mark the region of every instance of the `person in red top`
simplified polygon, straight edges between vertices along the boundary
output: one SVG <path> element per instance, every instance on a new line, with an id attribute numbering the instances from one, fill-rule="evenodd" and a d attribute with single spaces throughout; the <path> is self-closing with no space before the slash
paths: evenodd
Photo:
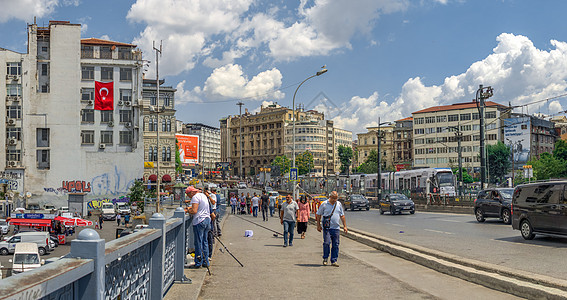
<path id="1" fill-rule="evenodd" d="M 308 202 L 307 201 L 305 196 L 302 196 L 299 203 L 298 204 L 299 208 L 298 213 L 298 223 L 297 228 L 298 232 L 301 236 L 301 240 L 305 238 L 305 236 L 310 215 L 310 206 Z"/>

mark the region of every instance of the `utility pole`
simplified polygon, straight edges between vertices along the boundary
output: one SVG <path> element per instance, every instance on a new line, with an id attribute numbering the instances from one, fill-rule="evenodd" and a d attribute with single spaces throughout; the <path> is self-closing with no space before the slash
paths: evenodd
<path id="1" fill-rule="evenodd" d="M 481 165 L 480 169 L 481 175 L 481 188 L 484 189 L 486 181 L 486 163 L 485 140 L 485 118 L 484 114 L 485 108 L 485 104 L 484 100 L 490 98 L 493 94 L 493 90 L 490 86 L 484 87 L 480 84 L 476 94 L 476 99 L 477 107 L 479 111 L 480 131 L 480 155 Z"/>
<path id="2" fill-rule="evenodd" d="M 243 161 L 243 155 L 242 132 L 242 106 L 245 104 L 240 101 L 236 104 L 239 106 L 239 115 L 240 113 L 239 122 L 239 143 L 240 155 L 239 172 L 239 176 L 241 179 L 242 181 L 243 165 L 242 167 Z"/>
<path id="3" fill-rule="evenodd" d="M 162 42 L 160 41 L 159 49 L 155 47 L 155 40 L 153 43 L 153 48 L 156 52 L 156 109 L 157 123 L 156 134 L 157 152 L 158 150 L 157 157 L 157 177 L 156 182 L 157 186 L 156 191 L 157 191 L 156 206 L 156 212 L 160 213 L 160 202 L 161 198 L 160 194 L 161 190 L 160 188 L 161 184 L 160 165 L 160 154 L 159 132 L 160 128 L 159 115 L 160 111 L 159 106 L 159 98 L 160 94 L 159 85 L 160 87 L 159 80 L 159 58 L 162 52 Z"/>
<path id="4" fill-rule="evenodd" d="M 451 128 L 456 129 L 455 134 L 458 144 L 457 149 L 458 147 L 458 161 L 459 175 L 458 192 L 458 196 L 462 196 L 463 175 L 462 172 L 462 148 L 461 150 L 462 133 L 459 127 L 457 126 L 451 126 L 447 128 Z"/>

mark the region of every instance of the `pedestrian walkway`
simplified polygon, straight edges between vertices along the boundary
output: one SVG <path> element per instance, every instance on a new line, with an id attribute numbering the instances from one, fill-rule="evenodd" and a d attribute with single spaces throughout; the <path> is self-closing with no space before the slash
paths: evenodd
<path id="1" fill-rule="evenodd" d="M 186 274 L 193 279 L 193 285 L 177 285 L 166 295 L 166 299 L 194 299 L 200 288 L 199 299 L 260 299 L 265 298 L 362 299 L 514 299 L 514 297 L 451 277 L 379 251 L 341 236 L 341 252 L 338 260 L 340 267 L 322 266 L 322 237 L 313 224 L 309 226 L 305 240 L 294 239 L 294 247 L 283 248 L 283 236 L 273 237 L 273 232 L 249 222 L 251 221 L 275 231 L 282 233 L 283 229 L 278 218 L 271 218 L 266 222 L 248 215 L 241 216 L 230 215 L 224 223 L 222 241 L 229 250 L 245 267 L 240 266 L 217 242 L 211 268 L 212 276 L 206 275 L 206 270 L 186 270 Z M 244 237 L 245 230 L 253 230 L 254 236 Z M 200 280 L 204 280 L 202 287 Z"/>

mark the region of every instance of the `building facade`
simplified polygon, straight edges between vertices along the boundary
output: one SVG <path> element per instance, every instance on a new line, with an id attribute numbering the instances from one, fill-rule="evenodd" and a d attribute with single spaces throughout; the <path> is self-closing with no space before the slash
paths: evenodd
<path id="1" fill-rule="evenodd" d="M 395 121 L 395 125 L 393 131 L 393 164 L 396 170 L 412 169 L 413 165 L 413 117 L 409 117 L 399 120 Z"/>
<path id="2" fill-rule="evenodd" d="M 365 162 L 372 151 L 377 152 L 378 150 L 378 131 L 380 132 L 381 140 L 380 148 L 381 152 L 382 169 L 384 170 L 393 168 L 394 157 L 393 153 L 394 133 L 395 125 L 392 123 L 380 126 L 380 128 L 376 127 L 368 127 L 366 133 L 358 134 L 358 159 L 360 164 Z"/>
<path id="3" fill-rule="evenodd" d="M 547 152 L 552 154 L 556 138 L 560 137 L 557 133 L 553 122 L 541 119 L 534 116 L 513 113 L 510 118 L 504 119 L 504 135 L 503 142 L 510 147 L 512 154 L 513 169 L 521 169 L 530 159 L 538 159 L 541 154 Z"/>
<path id="4" fill-rule="evenodd" d="M 6 110 L 0 110 L 0 118 L 6 120 L 5 130 L 0 131 L 0 140 L 5 141 L 5 147 L 0 147 L 6 159 L 0 161 L 0 168 L 4 169 L 1 175 L 13 179 L 13 183 L 2 186 L 7 196 L 22 205 L 31 202 L 42 205 L 47 203 L 62 206 L 66 203 L 70 193 L 78 193 L 91 200 L 113 199 L 127 194 L 130 187 L 136 179 L 141 177 L 143 165 L 143 143 L 140 132 L 141 118 L 138 101 L 141 95 L 141 54 L 134 45 L 98 39 L 80 39 L 80 25 L 67 22 L 50 22 L 47 27 L 39 27 L 35 24 L 28 25 L 28 52 L 21 54 L 0 48 L 0 63 L 7 68 L 0 68 L 0 85 L 6 86 L 6 90 L 0 88 L 0 97 L 6 101 Z M 94 109 L 95 81 L 113 82 L 113 110 L 100 111 Z"/>
<path id="5" fill-rule="evenodd" d="M 353 139 L 353 133 L 347 130 L 334 127 L 332 129 L 333 132 L 332 137 L 332 149 L 328 149 L 328 154 L 332 150 L 333 157 L 329 157 L 332 162 L 333 169 L 329 169 L 327 173 L 328 174 L 336 173 L 340 171 L 341 164 L 339 154 L 339 146 L 352 147 Z"/>
<path id="6" fill-rule="evenodd" d="M 177 121 L 175 115 L 175 96 L 176 89 L 170 86 L 162 86 L 165 80 L 159 80 L 159 100 L 157 96 L 157 80 L 153 79 L 143 79 L 142 101 L 140 104 L 142 109 L 143 121 L 144 161 L 151 164 L 145 164 L 143 175 L 144 181 L 157 184 L 158 175 L 160 177 L 160 186 L 172 184 L 176 178 L 175 162 Z"/>
<path id="7" fill-rule="evenodd" d="M 216 170 L 216 163 L 221 161 L 221 136 L 220 129 L 215 127 L 199 123 L 190 123 L 184 125 L 183 134 L 195 135 L 199 136 L 199 163 L 205 172 L 205 174 L 210 174 L 210 172 Z"/>
<path id="8" fill-rule="evenodd" d="M 479 113 L 476 102 L 466 102 L 428 108 L 413 113 L 413 127 L 414 167 L 458 167 L 458 154 L 460 150 L 462 157 L 462 166 L 475 173 L 480 172 L 480 161 L 479 157 L 480 147 L 480 136 Z M 491 145 L 503 140 L 502 131 L 503 119 L 509 115 L 507 107 L 488 100 L 485 104 L 485 145 Z M 459 150 L 457 136 L 460 132 L 462 136 L 461 147 Z"/>

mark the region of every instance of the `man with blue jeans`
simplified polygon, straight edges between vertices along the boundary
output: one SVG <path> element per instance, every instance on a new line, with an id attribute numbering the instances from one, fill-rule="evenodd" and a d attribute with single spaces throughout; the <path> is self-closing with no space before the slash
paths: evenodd
<path id="1" fill-rule="evenodd" d="M 190 201 L 191 206 L 186 209 L 186 212 L 194 216 L 192 222 L 194 234 L 195 260 L 194 268 L 199 268 L 203 266 L 209 267 L 209 259 L 208 233 L 211 229 L 211 223 L 209 202 L 207 196 L 192 186 L 189 186 L 186 190 L 186 192 L 191 199 Z"/>
<path id="2" fill-rule="evenodd" d="M 284 229 L 283 238 L 284 236 L 284 243 L 283 247 L 288 247 L 288 234 L 289 236 L 289 246 L 293 246 L 293 240 L 294 234 L 295 222 L 297 218 L 297 212 L 299 208 L 298 204 L 292 200 L 291 194 L 286 196 L 286 201 L 282 204 L 280 212 L 280 220 L 283 225 Z"/>
<path id="3" fill-rule="evenodd" d="M 338 195 L 336 191 L 333 191 L 330 195 L 329 200 L 322 203 L 316 213 L 317 229 L 319 232 L 323 231 L 323 265 L 327 265 L 329 256 L 331 256 L 331 266 L 339 267 L 338 261 L 340 233 L 339 219 L 343 224 L 343 229 L 346 234 L 348 231 L 346 224 L 346 220 L 343 208 L 341 204 L 338 200 Z M 322 227 L 321 222 L 322 216 L 331 216 L 330 222 L 330 226 L 328 229 Z"/>

